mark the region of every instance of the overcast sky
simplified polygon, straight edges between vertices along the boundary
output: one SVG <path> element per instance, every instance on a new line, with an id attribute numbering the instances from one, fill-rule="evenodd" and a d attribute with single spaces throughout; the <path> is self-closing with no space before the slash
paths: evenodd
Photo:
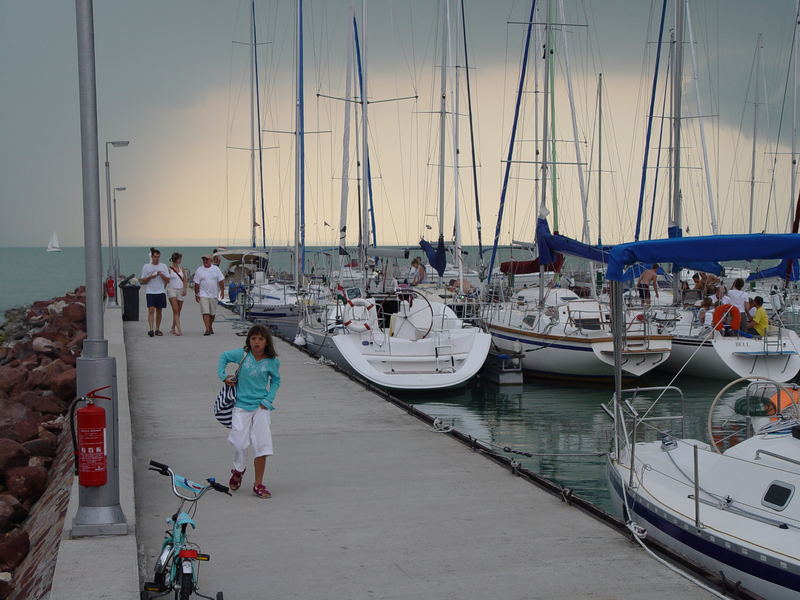
<path id="1" fill-rule="evenodd" d="M 249 146 L 248 61 L 248 42 L 249 0 L 97 0 L 94 6 L 101 202 L 105 212 L 104 141 L 125 139 L 131 146 L 110 150 L 112 186 L 128 188 L 117 195 L 121 245 L 235 245 L 249 242 L 249 152 L 237 149 Z M 42 246 L 56 229 L 63 245 L 82 245 L 82 199 L 74 3 L 62 1 L 0 0 L 0 246 Z M 754 90 L 751 70 L 758 33 L 765 34 L 757 159 L 756 228 L 784 229 L 790 201 L 788 153 L 792 116 L 790 101 L 781 112 L 796 6 L 794 1 L 697 0 L 691 3 L 693 25 L 715 205 L 724 232 L 747 230 Z M 429 112 L 437 109 L 439 20 L 436 2 L 375 0 L 368 5 L 367 41 L 369 96 L 372 101 L 418 94 L 418 99 L 371 105 L 370 132 L 378 240 L 382 244 L 414 243 L 423 235 L 433 240 L 440 221 L 436 210 L 438 122 Z M 635 217 L 655 35 L 652 7 L 644 0 L 563 1 L 583 162 L 596 161 L 594 110 L 598 72 L 604 75 L 603 217 L 597 218 L 596 162 L 590 180 L 590 219 L 593 239 L 601 222 L 606 242 L 630 237 Z M 306 136 L 307 242 L 333 245 L 339 218 L 344 107 L 341 102 L 317 97 L 317 93 L 343 97 L 352 3 L 338 0 L 305 0 L 306 131 L 323 131 Z M 526 20 L 530 2 L 466 0 L 484 244 L 494 230 L 525 27 L 509 22 Z M 294 1 L 256 0 L 263 130 L 293 131 Z M 281 244 L 292 239 L 294 210 L 293 137 L 266 131 L 263 156 L 268 244 Z M 532 238 L 533 168 L 514 167 L 503 234 L 504 241 Z M 686 219 L 691 234 L 710 232 L 701 173 L 702 156 L 697 133 L 686 133 Z M 461 168 L 459 185 L 465 243 L 476 243 L 475 214 L 466 116 L 459 119 Z M 577 175 L 566 166 L 559 173 L 559 230 L 579 237 L 581 220 Z M 556 78 L 558 161 L 575 163 L 562 50 Z M 517 157 L 532 160 L 535 93 L 527 96 Z M 658 197 L 654 236 L 665 233 L 666 204 Z M 446 231 L 452 230 L 453 178 L 448 172 Z M 688 115 L 697 116 L 692 87 L 685 91 Z M 467 115 L 462 68 L 460 114 Z M 541 50 L 537 45 L 531 59 L 542 69 Z M 350 207 L 349 231 L 355 231 L 355 206 Z M 780 146 L 775 139 L 779 121 L 783 131 Z M 687 79 L 692 61 L 686 48 Z"/>

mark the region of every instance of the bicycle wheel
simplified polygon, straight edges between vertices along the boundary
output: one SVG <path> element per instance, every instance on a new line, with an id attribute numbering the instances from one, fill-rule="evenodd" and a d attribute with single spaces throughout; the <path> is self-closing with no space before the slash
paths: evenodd
<path id="1" fill-rule="evenodd" d="M 181 577 L 180 580 L 181 582 L 178 599 L 180 600 L 189 600 L 193 590 L 193 577 L 191 573 L 181 573 Z"/>

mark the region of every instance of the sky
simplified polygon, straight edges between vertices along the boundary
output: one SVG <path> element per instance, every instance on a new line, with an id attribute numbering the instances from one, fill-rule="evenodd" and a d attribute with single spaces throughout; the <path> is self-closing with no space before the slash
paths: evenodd
<path id="1" fill-rule="evenodd" d="M 102 229 L 106 240 L 105 141 L 130 140 L 129 147 L 109 149 L 111 186 L 127 188 L 117 194 L 120 245 L 248 245 L 250 240 L 249 0 L 102 0 L 94 5 Z M 694 44 L 685 43 L 683 163 L 684 226 L 692 234 L 711 233 L 705 176 L 708 171 L 720 232 L 743 233 L 750 229 L 750 178 L 754 178 L 753 230 L 785 230 L 791 208 L 790 161 L 793 83 L 786 85 L 796 6 L 794 1 L 694 0 L 690 4 Z M 546 202 L 562 233 L 580 238 L 583 220 L 574 141 L 579 140 L 588 200 L 590 239 L 611 242 L 631 239 L 634 233 L 660 0 L 552 1 L 557 53 L 554 81 L 557 212 L 549 189 Z M 370 150 L 377 242 L 382 245 L 414 244 L 422 237 L 435 241 L 441 222 L 447 239 L 452 237 L 457 202 L 464 244 L 478 243 L 464 69 L 449 69 L 444 216 L 438 214 L 439 83 L 441 20 L 436 2 L 375 0 L 367 6 L 366 39 Z M 37 0 L 0 0 L 0 246 L 44 246 L 54 229 L 65 246 L 83 245 L 83 202 L 74 3 Z M 353 7 L 363 32 L 361 4 L 337 0 L 304 1 L 306 243 L 335 246 L 340 214 L 345 103 L 324 96 L 344 97 Z M 529 2 L 465 0 L 482 242 L 490 245 L 497 218 L 512 123 Z M 265 213 L 263 222 L 268 246 L 293 241 L 295 205 L 293 136 L 282 132 L 294 131 L 295 1 L 256 0 Z M 532 241 L 534 217 L 541 198 L 534 152 L 542 132 L 542 27 L 537 25 L 513 158 L 510 173 L 500 242 Z M 667 224 L 669 174 L 661 169 L 657 191 L 648 186 L 643 236 L 663 237 Z M 348 244 L 356 243 L 357 219 L 354 129 L 349 148 Z M 602 142 L 597 129 L 597 79 L 604 73 Z M 465 65 L 461 35 L 452 42 L 448 64 Z M 661 118 L 665 83 L 659 83 L 654 134 L 669 120 Z M 709 169 L 705 170 L 697 116 L 703 114 Z M 458 202 L 453 155 L 455 121 L 459 130 Z M 690 47 L 695 48 L 700 104 L 692 84 Z M 764 33 L 759 75 L 754 74 L 756 40 Z M 572 83 L 577 138 L 572 123 L 568 84 Z M 756 147 L 753 153 L 753 107 L 758 105 Z M 663 167 L 669 143 L 666 128 L 660 146 Z M 459 87 L 457 119 L 453 119 L 456 73 Z M 452 27 L 460 26 L 454 1 L 450 6 Z M 544 22 L 544 2 L 534 21 Z M 650 187 L 657 173 L 652 167 L 647 174 Z M 652 142 L 650 154 L 654 162 L 658 143 Z"/>

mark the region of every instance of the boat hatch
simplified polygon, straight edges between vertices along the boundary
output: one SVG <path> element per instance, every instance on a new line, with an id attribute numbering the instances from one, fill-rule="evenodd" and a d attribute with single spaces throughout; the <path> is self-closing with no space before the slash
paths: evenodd
<path id="1" fill-rule="evenodd" d="M 795 491 L 795 486 L 791 484 L 779 481 L 773 481 L 769 486 L 762 500 L 762 504 L 775 510 L 781 511 L 787 506 Z"/>

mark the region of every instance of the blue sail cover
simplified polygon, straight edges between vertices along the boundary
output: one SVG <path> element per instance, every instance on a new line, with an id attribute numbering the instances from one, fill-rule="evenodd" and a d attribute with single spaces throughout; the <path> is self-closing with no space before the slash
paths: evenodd
<path id="1" fill-rule="evenodd" d="M 747 281 L 751 281 L 775 277 L 785 279 L 789 275 L 789 281 L 797 281 L 800 277 L 800 269 L 798 266 L 798 259 L 794 258 L 785 258 L 776 266 L 760 271 L 756 271 L 748 276 Z M 791 272 L 790 269 L 790 264 L 791 262 Z"/>
<path id="2" fill-rule="evenodd" d="M 700 256 L 709 261 L 755 260 L 762 259 L 778 259 L 800 256 L 800 234 L 743 234 L 674 238 L 619 244 L 610 251 L 610 258 L 606 275 L 609 280 L 623 281 L 624 273 L 627 268 L 637 263 L 650 263 L 671 262 L 681 264 L 695 264 Z"/>
<path id="3" fill-rule="evenodd" d="M 437 247 L 434 249 L 432 245 L 425 240 L 420 240 L 419 245 L 425 252 L 428 258 L 429 264 L 431 266 L 436 270 L 440 277 L 443 276 L 446 266 L 446 251 L 443 237 L 440 236 L 438 242 Z"/>
<path id="4" fill-rule="evenodd" d="M 556 252 L 584 258 L 603 264 L 608 263 L 609 259 L 608 247 L 601 249 L 558 234 L 551 234 L 547 220 L 540 217 L 537 221 L 536 239 L 539 257 L 541 264 L 546 265 L 555 263 L 558 259 Z"/>

